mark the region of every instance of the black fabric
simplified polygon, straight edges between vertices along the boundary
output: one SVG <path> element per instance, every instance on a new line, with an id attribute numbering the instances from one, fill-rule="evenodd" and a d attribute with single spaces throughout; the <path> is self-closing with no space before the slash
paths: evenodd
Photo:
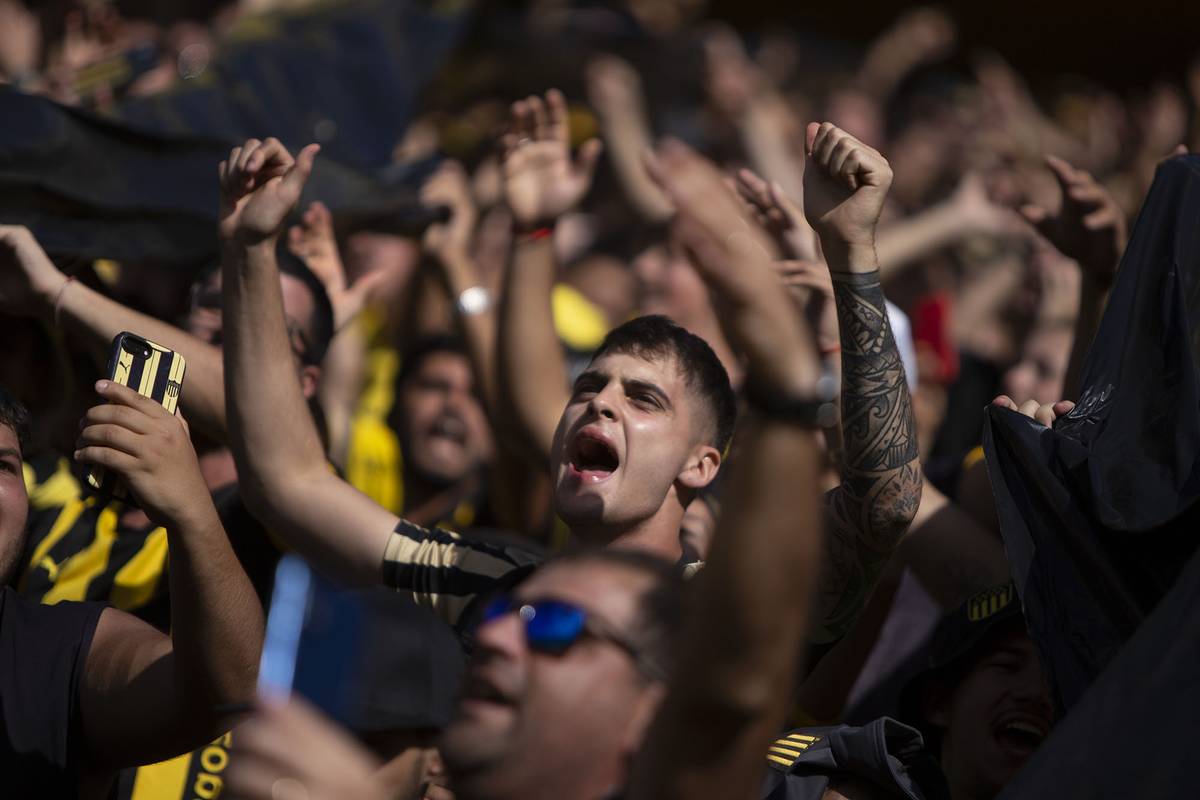
<path id="1" fill-rule="evenodd" d="M 759 796 L 766 800 L 821 800 L 826 790 L 840 778 L 856 778 L 867 782 L 879 791 L 875 797 L 911 800 L 930 800 L 948 798 L 944 780 L 932 759 L 925 751 L 921 734 L 916 730 L 884 716 L 862 726 L 844 725 L 796 729 L 783 737 L 769 750 L 767 771 Z M 780 755 L 795 752 L 788 742 L 812 739 L 811 744 L 803 745 L 798 756 Z"/>
<path id="2" fill-rule="evenodd" d="M 91 642 L 103 605 L 95 603 L 63 603 L 46 607 L 21 596 L 9 587 L 0 588 L 0 774 L 5 798 L 72 798 L 77 796 L 80 741 L 79 690 Z"/>
<path id="3" fill-rule="evenodd" d="M 1050 430 L 1019 414 L 992 406 L 987 412 L 984 447 L 1007 553 L 1030 628 L 1060 707 L 1070 708 L 1166 592 L 1194 549 L 1200 516 L 1200 349 L 1200 155 L 1169 158 L 1160 168 L 1135 225 L 1107 309 L 1085 363 L 1078 406 Z"/>
<path id="4" fill-rule="evenodd" d="M 1027 800 L 1034 798 L 1175 798 L 1196 796 L 1195 726 L 1200 709 L 1200 557 L 1196 555 L 1173 588 L 1124 648 L 1000 795 L 1001 800 Z"/>

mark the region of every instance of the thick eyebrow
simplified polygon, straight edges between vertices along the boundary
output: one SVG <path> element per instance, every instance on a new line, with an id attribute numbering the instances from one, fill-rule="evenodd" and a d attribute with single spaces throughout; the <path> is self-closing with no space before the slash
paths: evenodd
<path id="1" fill-rule="evenodd" d="M 607 383 L 609 379 L 608 374 L 596 369 L 588 369 L 579 375 L 574 382 L 574 389 L 577 390 L 584 383 L 592 381 L 597 381 L 601 383 Z"/>
<path id="2" fill-rule="evenodd" d="M 626 390 L 639 390 L 648 392 L 655 395 L 661 401 L 665 408 L 669 409 L 674 408 L 669 397 L 665 391 L 655 384 L 648 381 L 637 379 L 626 379 L 623 383 Z"/>
<path id="3" fill-rule="evenodd" d="M 11 457 L 15 459 L 18 463 L 22 461 L 21 453 L 18 449 L 9 447 L 0 448 L 0 458 L 6 458 Z"/>

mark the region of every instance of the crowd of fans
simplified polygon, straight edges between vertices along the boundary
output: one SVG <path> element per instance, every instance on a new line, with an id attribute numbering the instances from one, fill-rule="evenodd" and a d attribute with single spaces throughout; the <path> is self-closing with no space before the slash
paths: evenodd
<path id="1" fill-rule="evenodd" d="M 52 259 L 28 228 L 0 223 L 0 579 L 0 756 L 6 797 L 164 798 L 941 798 L 983 800 L 999 795 L 1067 712 L 1027 629 L 982 448 L 985 406 L 1001 406 L 1050 427 L 1076 409 L 1084 360 L 1107 304 L 1132 224 L 1161 162 L 1200 149 L 1200 72 L 1126 96 L 1078 78 L 1038 96 L 998 54 L 958 54 L 953 18 L 929 7 L 905 13 L 862 47 L 780 27 L 747 36 L 706 18 L 701 3 L 633 1 L 600 7 L 541 1 L 523 9 L 484 9 L 393 151 L 396 164 L 437 163 L 413 195 L 434 212 L 416 233 L 353 224 L 305 187 L 322 148 L 266 129 L 212 164 L 218 257 L 192 275 L 140 263 Z M 0 0 L 0 76 L 15 90 L 118 119 L 123 101 L 184 90 L 220 64 L 223 43 L 273 15 L 306 15 L 322 4 L 241 2 L 196 21 L 140 21 L 104 1 L 32 11 L 17 0 Z M 276 563 L 291 551 L 346 588 L 391 588 L 390 644 L 365 656 L 389 667 L 338 678 L 397 690 L 356 721 L 337 723 L 303 697 L 263 696 L 255 687 Z M 185 358 L 176 415 L 106 372 L 112 340 L 126 330 Z M 91 492 L 85 475 L 97 467 L 118 475 L 134 502 Z"/>

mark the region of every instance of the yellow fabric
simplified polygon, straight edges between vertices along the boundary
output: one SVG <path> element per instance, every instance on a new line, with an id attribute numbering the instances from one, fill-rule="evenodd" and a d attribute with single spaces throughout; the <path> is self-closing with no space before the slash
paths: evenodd
<path id="1" fill-rule="evenodd" d="M 27 464 L 22 465 L 30 507 L 34 510 L 41 510 L 51 507 L 61 507 L 80 496 L 80 486 L 71 471 L 70 462 L 65 458 L 59 458 L 54 473 L 38 484 L 36 475 L 32 467 Z"/>
<path id="2" fill-rule="evenodd" d="M 971 450 L 964 458 L 962 464 L 962 472 L 968 470 L 980 461 L 984 459 L 984 451 L 982 446 L 978 445 Z"/>
<path id="3" fill-rule="evenodd" d="M 350 423 L 350 438 L 345 468 L 346 480 L 388 510 L 399 515 L 403 508 L 403 465 L 398 438 L 386 423 L 394 402 L 394 386 L 399 367 L 399 354 L 391 348 L 377 347 L 368 352 L 363 390 Z M 363 324 L 368 330 L 373 323 L 369 321 Z"/>
<path id="4" fill-rule="evenodd" d="M 579 351 L 591 351 L 598 347 L 608 331 L 607 320 L 603 313 L 577 290 L 565 284 L 558 284 L 553 288 L 551 300 L 555 329 L 560 339 L 573 349 Z"/>

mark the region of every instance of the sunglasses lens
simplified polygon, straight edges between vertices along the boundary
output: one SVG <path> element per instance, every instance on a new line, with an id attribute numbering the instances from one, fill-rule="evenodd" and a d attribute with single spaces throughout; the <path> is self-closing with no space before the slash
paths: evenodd
<path id="1" fill-rule="evenodd" d="M 534 605 L 535 614 L 526 623 L 527 636 L 531 646 L 545 651 L 560 652 L 571 646 L 579 637 L 584 629 L 586 616 L 583 610 L 568 604 L 556 602 L 541 602 Z"/>
<path id="2" fill-rule="evenodd" d="M 511 609 L 511 598 L 506 595 L 501 595 L 486 605 L 479 620 L 479 624 L 489 623 L 508 613 Z"/>

